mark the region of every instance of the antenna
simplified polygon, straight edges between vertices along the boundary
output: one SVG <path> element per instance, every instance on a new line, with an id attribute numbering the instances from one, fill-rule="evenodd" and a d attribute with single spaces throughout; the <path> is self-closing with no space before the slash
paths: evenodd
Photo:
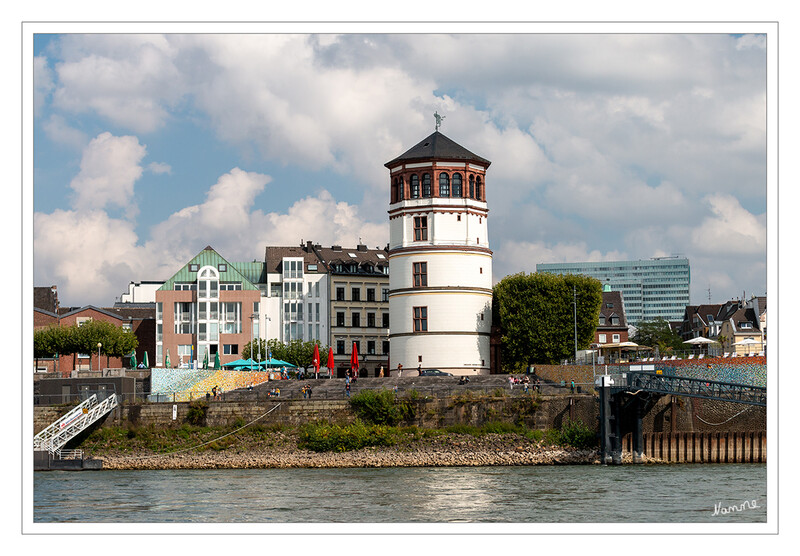
<path id="1" fill-rule="evenodd" d="M 445 119 L 445 116 L 438 115 L 438 111 L 434 113 L 434 117 L 436 121 L 435 127 L 435 131 L 439 132 L 438 131 L 443 119 Z"/>
<path id="2" fill-rule="evenodd" d="M 711 294 L 711 290 L 710 285 L 709 283 L 709 287 L 707 291 L 708 293 L 708 297 L 709 305 L 711 302 L 711 298 L 712 300 Z"/>

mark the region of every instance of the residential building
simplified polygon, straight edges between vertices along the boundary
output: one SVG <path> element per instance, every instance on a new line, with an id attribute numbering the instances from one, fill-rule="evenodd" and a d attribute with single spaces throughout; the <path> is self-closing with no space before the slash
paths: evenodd
<path id="1" fill-rule="evenodd" d="M 155 303 L 155 292 L 164 285 L 164 281 L 142 281 L 136 282 L 130 281 L 127 292 L 121 295 L 117 303 L 129 304 L 133 303 L 137 304 L 144 303 Z"/>
<path id="2" fill-rule="evenodd" d="M 354 249 L 335 245 L 328 248 L 313 246 L 319 262 L 327 273 L 326 282 L 329 289 L 325 293 L 329 303 L 327 315 L 329 315 L 330 345 L 333 350 L 336 376 L 343 377 L 349 368 L 354 344 L 359 355 L 360 376 L 378 376 L 381 366 L 388 377 L 389 363 L 389 289 L 390 285 L 388 248 L 369 249 L 365 244 L 358 244 Z"/>
<path id="3" fill-rule="evenodd" d="M 699 337 L 714 339 L 719 335 L 720 327 L 722 323 L 716 319 L 724 305 L 720 304 L 704 304 L 702 305 L 688 305 L 685 309 L 679 333 L 684 341 Z"/>
<path id="4" fill-rule="evenodd" d="M 388 253 L 391 269 L 389 296 L 391 364 L 395 375 L 398 363 L 410 371 L 418 367 L 439 369 L 456 374 L 489 374 L 491 361 L 490 340 L 492 320 L 492 252 L 489 247 L 486 172 L 491 162 L 467 150 L 437 130 L 407 151 L 384 165 L 390 171 L 390 241 Z"/>
<path id="5" fill-rule="evenodd" d="M 329 295 L 329 277 L 326 267 L 321 262 L 315 249 L 321 247 L 308 241 L 298 246 L 285 247 L 267 246 L 265 252 L 266 285 L 262 294 L 264 309 L 261 321 L 265 326 L 265 338 L 276 338 L 285 343 L 293 340 L 312 341 L 319 341 L 324 345 L 329 345 Z"/>
<path id="6" fill-rule="evenodd" d="M 244 346 L 257 336 L 256 323 L 260 310 L 262 291 L 252 280 L 258 280 L 263 272 L 263 262 L 238 267 L 225 259 L 211 247 L 207 246 L 164 283 L 156 292 L 156 349 L 155 366 L 164 366 L 168 355 L 171 367 L 186 366 L 201 366 L 207 353 L 212 364 L 218 353 L 222 364 L 240 358 Z"/>
<path id="7" fill-rule="evenodd" d="M 723 305 L 717 317 L 721 323 L 718 338 L 722 346 L 723 351 L 740 355 L 756 354 L 765 352 L 765 335 L 762 331 L 758 303 L 751 304 L 738 300 L 732 300 Z M 751 342 L 746 344 L 739 344 L 744 341 Z"/>
<path id="8" fill-rule="evenodd" d="M 653 320 L 661 318 L 668 321 L 682 321 L 686 307 L 689 303 L 690 273 L 690 266 L 688 258 L 672 257 L 659 257 L 646 260 L 561 263 L 541 263 L 536 265 L 537 272 L 556 274 L 578 274 L 593 277 L 610 286 L 613 291 L 618 291 L 623 294 L 628 322 L 634 326 L 644 320 Z"/>
<path id="9" fill-rule="evenodd" d="M 628 335 L 628 327 L 622 293 L 609 290 L 611 286 L 606 286 L 602 294 L 602 302 L 598 319 L 598 325 L 595 334 L 595 339 L 594 343 L 597 345 L 627 342 L 629 338 Z"/>

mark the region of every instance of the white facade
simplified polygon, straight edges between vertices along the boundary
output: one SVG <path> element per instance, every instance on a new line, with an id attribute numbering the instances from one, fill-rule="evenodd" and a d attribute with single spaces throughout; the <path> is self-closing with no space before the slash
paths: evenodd
<path id="1" fill-rule="evenodd" d="M 262 339 L 267 340 L 274 338 L 286 343 L 292 340 L 312 341 L 318 340 L 323 344 L 329 344 L 328 285 L 328 275 L 324 273 L 310 272 L 305 271 L 302 258 L 284 257 L 283 262 L 284 273 L 268 273 L 267 279 L 270 286 L 262 294 L 262 302 L 260 310 L 260 317 L 263 328 L 259 327 Z"/>
<path id="2" fill-rule="evenodd" d="M 165 283 L 162 281 L 145 281 L 141 282 L 130 282 L 127 292 L 122 294 L 118 300 L 122 303 L 155 303 L 155 292 Z"/>
<path id="3" fill-rule="evenodd" d="M 390 331 L 390 358 L 392 374 L 396 376 L 398 363 L 407 371 L 433 368 L 459 375 L 489 373 L 492 294 L 492 258 L 488 238 L 488 209 L 484 194 L 470 199 L 465 186 L 456 197 L 452 189 L 439 189 L 439 177 L 443 172 L 450 179 L 458 173 L 458 180 L 466 185 L 468 179 L 477 176 L 482 185 L 487 166 L 442 159 L 429 162 L 400 163 L 390 166 L 394 202 L 389 205 L 390 225 L 389 258 L 391 268 L 389 293 Z M 408 186 L 420 179 L 417 172 L 428 172 L 432 178 L 429 196 L 422 196 L 417 188 Z"/>

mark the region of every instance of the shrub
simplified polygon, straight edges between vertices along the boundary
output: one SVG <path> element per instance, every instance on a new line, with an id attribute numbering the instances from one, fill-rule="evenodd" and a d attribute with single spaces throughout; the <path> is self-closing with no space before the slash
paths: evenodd
<path id="1" fill-rule="evenodd" d="M 403 421 L 409 421 L 415 417 L 415 407 L 412 401 L 408 399 L 397 399 L 393 392 L 385 389 L 378 392 L 371 390 L 362 391 L 351 398 L 350 403 L 357 416 L 362 420 L 377 425 L 385 425 L 394 426 Z"/>
<path id="2" fill-rule="evenodd" d="M 380 425 L 367 425 L 358 419 L 356 422 L 345 426 L 333 425 L 323 421 L 319 422 L 309 423 L 300 427 L 298 443 L 301 448 L 319 452 L 335 451 L 340 452 L 354 450 L 369 446 L 390 446 L 397 443 L 397 431 L 392 427 Z"/>
<path id="3" fill-rule="evenodd" d="M 186 417 L 186 421 L 191 424 L 196 426 L 200 426 L 204 425 L 208 408 L 208 404 L 205 401 L 199 400 L 190 402 Z"/>
<path id="4" fill-rule="evenodd" d="M 596 433 L 581 421 L 568 421 L 562 425 L 560 433 L 560 443 L 577 448 L 588 448 L 596 445 Z"/>

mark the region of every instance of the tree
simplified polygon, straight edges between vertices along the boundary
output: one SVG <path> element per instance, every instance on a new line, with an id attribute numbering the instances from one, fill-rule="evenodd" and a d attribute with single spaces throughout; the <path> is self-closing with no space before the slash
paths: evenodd
<path id="1" fill-rule="evenodd" d="M 600 282 L 593 278 L 577 275 L 528 274 L 520 273 L 503 278 L 494 288 L 494 322 L 499 323 L 502 337 L 502 357 L 504 368 L 513 371 L 520 371 L 530 363 L 554 363 L 564 359 L 573 359 L 575 354 L 575 321 L 573 301 L 577 299 L 577 337 L 579 349 L 586 348 L 593 341 L 602 301 L 602 290 Z"/>
<path id="2" fill-rule="evenodd" d="M 683 343 L 682 338 L 674 331 L 666 320 L 659 318 L 660 319 L 641 321 L 638 323 L 636 333 L 631 340 L 637 344 L 659 349 L 662 354 L 673 349 L 678 350 L 686 347 Z"/>
<path id="3" fill-rule="evenodd" d="M 293 340 L 287 343 L 283 343 L 276 339 L 271 339 L 265 343 L 264 340 L 255 340 L 246 344 L 242 352 L 242 356 L 245 360 L 251 356 L 253 345 L 255 348 L 255 353 L 257 356 L 259 341 L 261 342 L 262 356 L 263 361 L 267 359 L 267 348 L 273 359 L 279 359 L 296 366 L 306 368 L 312 366 L 313 361 L 314 346 L 318 344 L 321 358 L 328 348 L 318 341 L 311 341 Z"/>

